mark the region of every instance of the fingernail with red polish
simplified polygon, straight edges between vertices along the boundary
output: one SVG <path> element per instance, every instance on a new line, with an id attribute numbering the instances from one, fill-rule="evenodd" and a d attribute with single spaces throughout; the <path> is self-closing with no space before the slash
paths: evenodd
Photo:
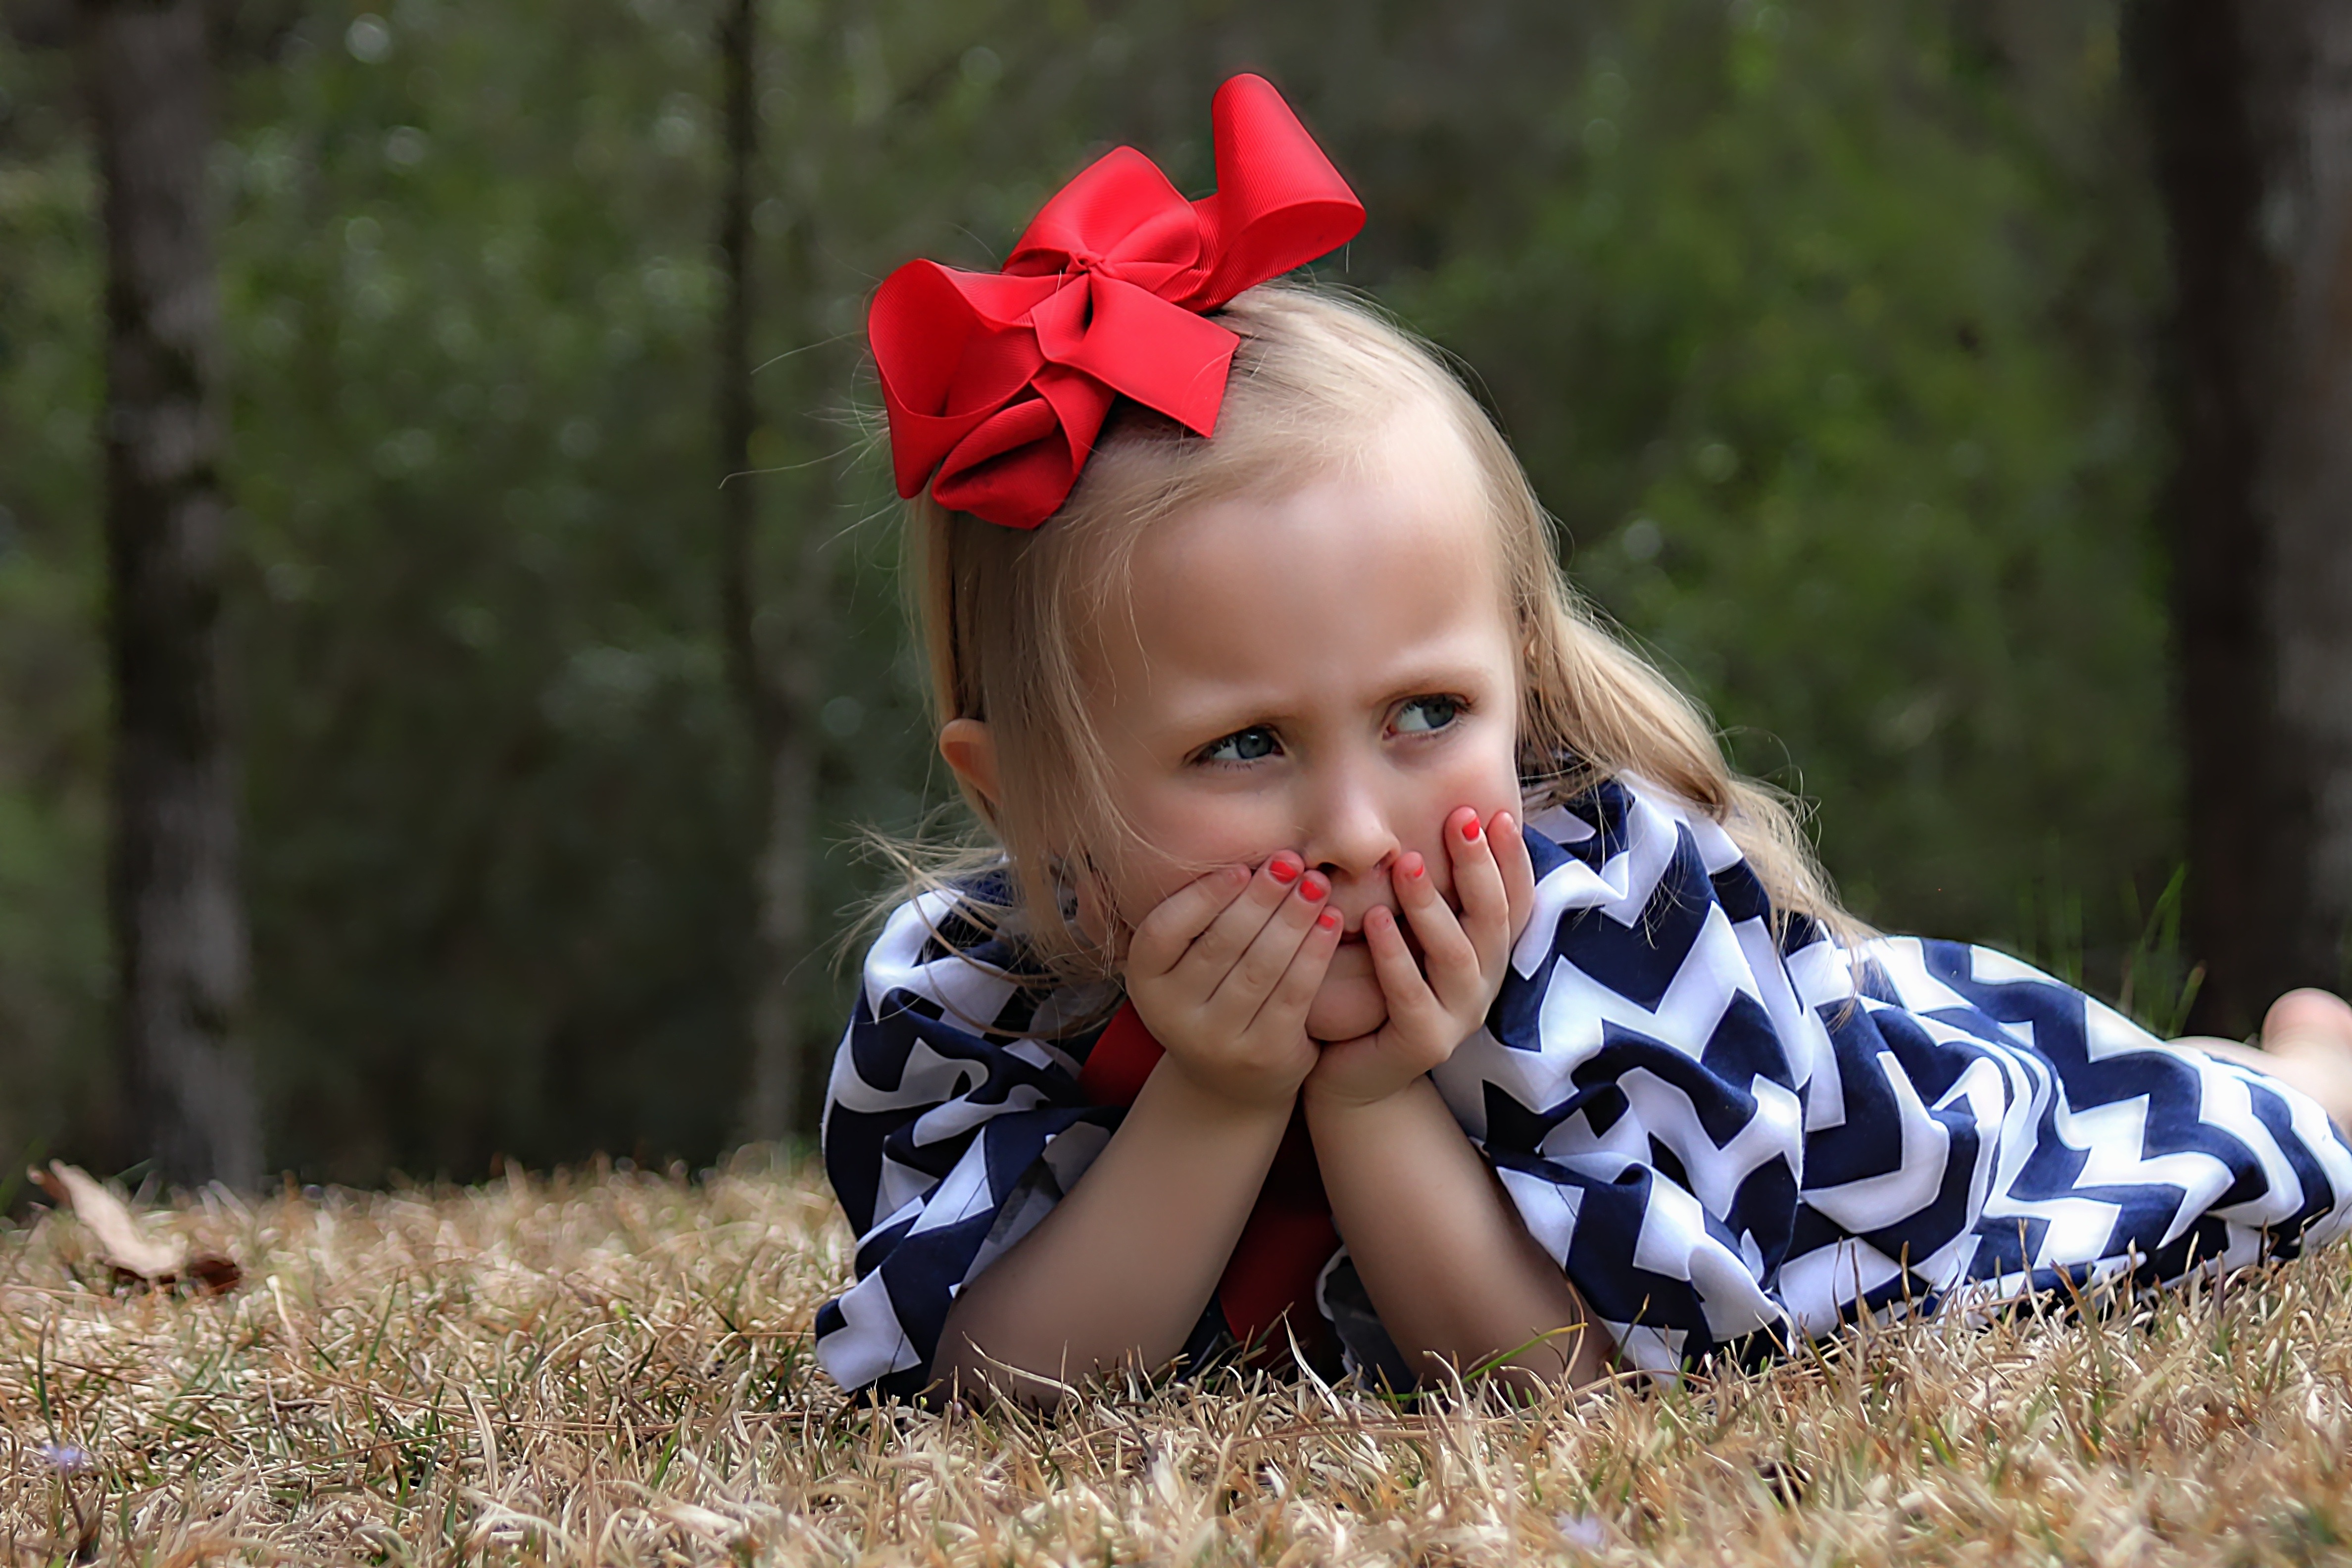
<path id="1" fill-rule="evenodd" d="M 1338 930 L 1341 923 L 1341 919 L 1336 910 L 1326 909 L 1318 917 L 1317 923 L 1323 930 L 1327 931 Z"/>
<path id="2" fill-rule="evenodd" d="M 1479 821 L 1475 816 L 1466 821 L 1460 829 L 1462 837 L 1465 841 L 1474 842 L 1479 838 L 1481 830 Z"/>
<path id="3" fill-rule="evenodd" d="M 1424 858 L 1416 853 L 1407 856 L 1402 868 L 1408 879 L 1420 879 L 1426 875 L 1426 866 Z"/>
<path id="4" fill-rule="evenodd" d="M 1296 880 L 1303 868 L 1303 863 L 1285 853 L 1275 857 L 1268 864 L 1268 870 L 1273 879 L 1282 885 L 1287 886 Z"/>
<path id="5" fill-rule="evenodd" d="M 1328 880 L 1318 873 L 1309 873 L 1299 889 L 1302 897 L 1310 901 L 1319 901 L 1328 896 L 1329 886 Z"/>

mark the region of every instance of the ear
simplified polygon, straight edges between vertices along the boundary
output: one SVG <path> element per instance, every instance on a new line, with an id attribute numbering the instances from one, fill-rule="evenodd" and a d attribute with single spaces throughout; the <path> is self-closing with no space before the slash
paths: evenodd
<path id="1" fill-rule="evenodd" d="M 993 812 L 1000 798 L 997 760 L 992 730 L 986 721 L 959 717 L 942 726 L 938 742 L 940 752 L 965 790 L 976 797 Z"/>

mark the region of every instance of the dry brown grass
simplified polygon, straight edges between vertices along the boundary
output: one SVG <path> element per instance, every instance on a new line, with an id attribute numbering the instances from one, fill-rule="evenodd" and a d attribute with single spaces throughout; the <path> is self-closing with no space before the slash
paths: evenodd
<path id="1" fill-rule="evenodd" d="M 1059 1419 L 853 1407 L 812 1368 L 805 1343 L 813 1310 L 846 1270 L 846 1236 L 819 1180 L 746 1171 L 692 1185 L 648 1176 L 583 1177 L 411 1194 L 274 1198 L 248 1210 L 215 1198 L 182 1211 L 181 1226 L 248 1264 L 248 1287 L 222 1300 L 116 1296 L 84 1233 L 58 1216 L 0 1237 L 0 1565 L 68 1557 L 84 1538 L 109 1561 L 199 1562 L 1516 1563 L 1520 1561 L 2304 1563 L 2343 1556 L 2352 1528 L 2343 1456 L 2352 1402 L 2352 1255 L 2341 1249 L 2210 1292 L 2150 1300 L 2095 1321 L 1925 1325 L 1854 1336 L 1836 1353 L 1749 1378 L 1518 1412 L 1451 1405 L 1410 1412 L 1343 1392 L 1259 1383 L 1091 1399 Z"/>

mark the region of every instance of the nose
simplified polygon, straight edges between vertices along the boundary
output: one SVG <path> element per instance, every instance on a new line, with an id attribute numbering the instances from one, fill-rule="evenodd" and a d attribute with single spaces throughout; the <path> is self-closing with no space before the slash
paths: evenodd
<path id="1" fill-rule="evenodd" d="M 1372 770 L 1336 759 L 1311 777 L 1305 805 L 1301 851 L 1307 863 L 1341 883 L 1371 875 L 1384 868 L 1401 847 Z"/>

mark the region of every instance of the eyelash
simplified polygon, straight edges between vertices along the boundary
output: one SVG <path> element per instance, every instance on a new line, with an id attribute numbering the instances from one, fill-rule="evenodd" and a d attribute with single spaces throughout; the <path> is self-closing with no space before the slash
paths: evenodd
<path id="1" fill-rule="evenodd" d="M 1472 709 L 1467 700 L 1450 695 L 1429 693 L 1409 698 L 1398 705 L 1398 714 L 1421 704 L 1445 704 L 1453 710 L 1452 716 L 1444 723 L 1424 731 L 1397 731 L 1391 723 L 1391 732 L 1424 737 L 1444 733 Z M 1196 755 L 1196 763 L 1215 767 L 1246 767 L 1264 760 L 1265 756 L 1247 758 L 1219 758 L 1213 753 L 1244 736 L 1273 733 L 1268 726 L 1254 725 L 1233 732 L 1211 743 Z"/>

